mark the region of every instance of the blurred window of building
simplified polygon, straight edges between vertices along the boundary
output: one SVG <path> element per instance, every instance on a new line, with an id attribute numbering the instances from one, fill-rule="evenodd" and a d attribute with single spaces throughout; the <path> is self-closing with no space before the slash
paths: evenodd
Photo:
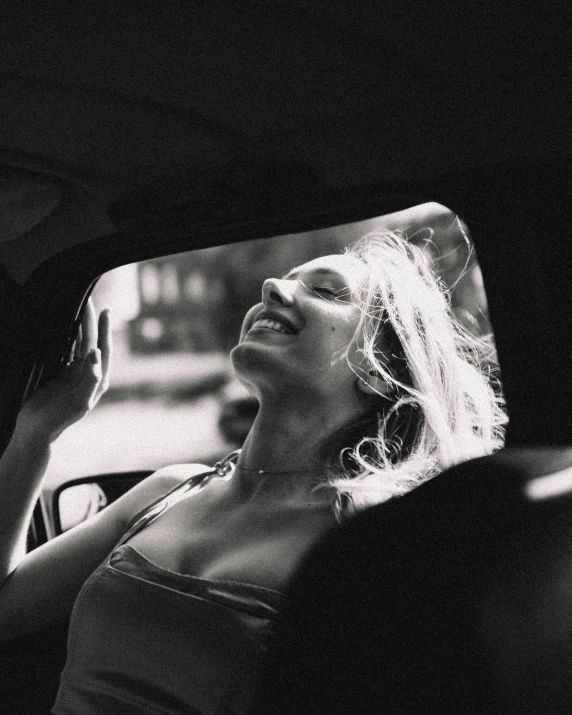
<path id="1" fill-rule="evenodd" d="M 155 318 L 146 318 L 141 321 L 140 328 L 142 336 L 147 340 L 154 342 L 158 341 L 162 337 L 164 330 L 161 321 Z"/>
<path id="2" fill-rule="evenodd" d="M 179 278 L 177 268 L 175 264 L 167 261 L 162 267 L 161 274 L 161 294 L 165 303 L 169 304 L 173 304 L 178 301 L 180 292 L 179 289 Z"/>
<path id="3" fill-rule="evenodd" d="M 145 264 L 141 267 L 140 274 L 141 292 L 144 303 L 153 304 L 159 302 L 161 294 L 161 290 L 158 266 L 151 264 Z"/>
<path id="4" fill-rule="evenodd" d="M 188 299 L 194 301 L 199 301 L 204 297 L 206 290 L 206 277 L 200 273 L 194 272 L 187 275 L 185 282 L 185 294 Z"/>

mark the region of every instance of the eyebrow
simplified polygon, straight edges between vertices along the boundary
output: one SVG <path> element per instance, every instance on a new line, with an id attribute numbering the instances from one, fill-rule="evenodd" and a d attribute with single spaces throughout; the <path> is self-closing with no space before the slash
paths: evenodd
<path id="1" fill-rule="evenodd" d="M 342 274 L 335 270 L 326 268 L 316 268 L 309 271 L 310 275 L 330 276 L 334 278 L 338 279 L 345 283 L 346 279 Z M 299 274 L 298 269 L 293 269 L 284 275 L 284 279 L 292 278 L 296 278 Z"/>

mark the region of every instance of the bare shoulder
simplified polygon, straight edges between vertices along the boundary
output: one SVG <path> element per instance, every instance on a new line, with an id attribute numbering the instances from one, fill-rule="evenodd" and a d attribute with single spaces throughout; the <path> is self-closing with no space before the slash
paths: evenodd
<path id="1" fill-rule="evenodd" d="M 106 511 L 113 512 L 114 518 L 118 518 L 125 526 L 139 512 L 189 478 L 211 470 L 213 466 L 197 463 L 170 465 L 157 470 L 134 487 L 108 507 Z"/>
<path id="2" fill-rule="evenodd" d="M 147 478 L 150 479 L 163 480 L 171 482 L 174 486 L 178 483 L 180 483 L 191 477 L 204 472 L 212 470 L 214 466 L 201 463 L 182 463 L 166 466 L 156 471 Z"/>

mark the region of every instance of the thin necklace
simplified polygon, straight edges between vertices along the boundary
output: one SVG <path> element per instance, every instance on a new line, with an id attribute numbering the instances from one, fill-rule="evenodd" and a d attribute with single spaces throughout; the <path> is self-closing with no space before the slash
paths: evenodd
<path id="1" fill-rule="evenodd" d="M 275 471 L 238 466 L 236 463 L 242 450 L 235 450 L 222 460 L 216 463 L 215 468 L 221 477 L 232 474 L 236 469 L 240 469 L 261 475 L 269 475 L 300 474 L 311 474 L 312 470 L 298 471 L 286 471 Z M 332 507 L 331 499 L 326 503 L 319 504 L 320 508 L 327 507 L 330 511 Z M 308 502 L 306 506 L 317 506 L 312 502 Z"/>
<path id="2" fill-rule="evenodd" d="M 274 476 L 290 474 L 311 474 L 313 470 L 286 470 L 276 471 L 240 466 L 236 463 L 240 454 L 241 450 L 236 450 L 215 465 L 215 469 L 221 473 L 227 474 L 232 469 L 238 469 L 262 475 L 272 475 Z"/>
<path id="3" fill-rule="evenodd" d="M 254 473 L 261 475 L 270 475 L 274 476 L 292 474 L 308 474 L 312 473 L 311 470 L 287 470 L 277 471 L 261 469 L 247 467 L 239 465 L 235 465 L 235 469 L 237 469 Z"/>

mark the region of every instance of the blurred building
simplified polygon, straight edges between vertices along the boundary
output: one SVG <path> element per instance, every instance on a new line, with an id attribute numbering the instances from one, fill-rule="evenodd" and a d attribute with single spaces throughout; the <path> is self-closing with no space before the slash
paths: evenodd
<path id="1" fill-rule="evenodd" d="M 189 254 L 181 254 L 149 260 L 136 265 L 138 290 L 140 307 L 138 315 L 128 321 L 128 338 L 131 351 L 135 353 L 174 352 L 213 352 L 221 349 L 221 338 L 217 329 L 215 316 L 221 303 L 224 289 L 223 282 L 213 274 L 210 268 L 212 261 L 200 251 Z"/>

